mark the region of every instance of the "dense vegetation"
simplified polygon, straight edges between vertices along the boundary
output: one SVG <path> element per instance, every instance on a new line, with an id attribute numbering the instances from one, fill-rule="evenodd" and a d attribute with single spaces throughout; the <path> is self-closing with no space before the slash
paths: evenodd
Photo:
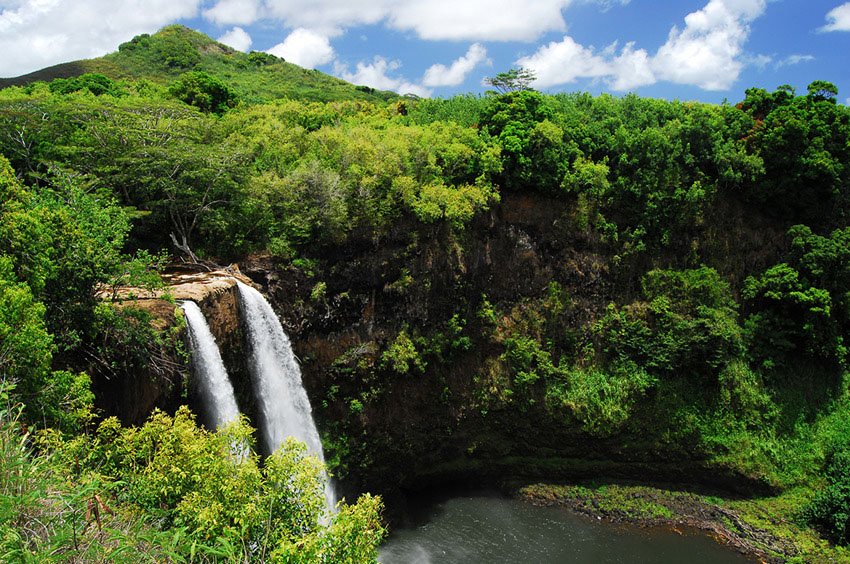
<path id="1" fill-rule="evenodd" d="M 266 461 L 235 459 L 229 447 L 251 435 L 244 425 L 214 435 L 198 428 L 189 412 L 158 413 L 142 428 L 125 428 L 96 409 L 89 382 L 151 363 L 157 355 L 179 358 L 179 331 L 158 332 L 144 313 L 97 299 L 96 290 L 121 284 L 157 285 L 156 270 L 170 255 L 192 261 L 224 262 L 258 256 L 303 285 L 287 302 L 304 320 L 303 338 L 325 335 L 338 344 L 325 364 L 305 358 L 335 475 L 354 480 L 378 474 L 416 478 L 409 461 L 541 474 L 566 457 L 642 464 L 641 468 L 692 468 L 702 476 L 805 500 L 783 517 L 811 525 L 836 544 L 848 543 L 850 420 L 847 341 L 850 324 L 850 114 L 829 82 L 816 82 L 800 96 L 786 85 L 772 92 L 752 88 L 737 106 L 581 94 L 545 95 L 526 89 L 444 100 L 366 99 L 363 90 L 327 89 L 323 78 L 306 90 L 278 74 L 284 63 L 256 54 L 209 58 L 210 43 L 175 27 L 133 40 L 80 75 L 0 90 L 0 371 L 3 377 L 2 548 L 10 556 L 35 551 L 71 559 L 143 552 L 161 558 L 371 558 L 382 535 L 379 501 L 366 495 L 325 525 L 317 519 L 318 469 L 298 445 L 289 445 Z M 376 328 L 346 334 L 378 306 Z M 407 414 L 400 396 L 428 409 Z M 101 525 L 108 506 L 113 525 Z"/>

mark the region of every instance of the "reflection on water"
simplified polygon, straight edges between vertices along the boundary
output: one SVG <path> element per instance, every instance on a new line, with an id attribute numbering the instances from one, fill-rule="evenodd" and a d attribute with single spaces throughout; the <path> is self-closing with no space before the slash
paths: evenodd
<path id="1" fill-rule="evenodd" d="M 718 564 L 749 562 L 746 558 L 700 534 L 678 534 L 669 530 L 617 527 L 573 514 L 561 508 L 536 507 L 521 501 L 490 495 L 456 497 L 422 507 L 412 516 L 415 524 L 395 530 L 380 551 L 379 560 L 382 564 L 505 563 L 694 563 Z"/>

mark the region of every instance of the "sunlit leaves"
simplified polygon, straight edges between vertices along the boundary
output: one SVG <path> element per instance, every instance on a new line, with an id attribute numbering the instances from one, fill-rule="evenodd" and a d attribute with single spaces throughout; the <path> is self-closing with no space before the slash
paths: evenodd
<path id="1" fill-rule="evenodd" d="M 278 560 L 300 562 L 365 562 L 373 560 L 384 532 L 379 520 L 381 501 L 368 495 L 352 505 L 341 504 L 336 514 L 326 516 L 323 467 L 320 461 L 307 453 L 305 445 L 290 438 L 262 464 L 252 449 L 251 429 L 242 422 L 236 422 L 215 433 L 207 432 L 196 425 L 193 415 L 184 406 L 173 417 L 157 411 L 143 427 L 122 429 L 115 419 L 108 419 L 101 426 L 93 442 L 78 440 L 68 446 L 65 455 L 84 462 L 84 471 L 97 470 L 111 475 L 119 499 L 157 516 L 162 527 L 175 535 L 184 530 L 187 538 L 178 545 L 183 550 L 210 557 L 217 555 L 254 561 Z"/>

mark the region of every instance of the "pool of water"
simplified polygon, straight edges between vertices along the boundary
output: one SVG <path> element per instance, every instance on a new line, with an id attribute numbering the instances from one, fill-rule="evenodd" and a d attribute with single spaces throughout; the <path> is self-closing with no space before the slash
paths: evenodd
<path id="1" fill-rule="evenodd" d="M 678 532 L 662 528 L 644 528 L 620 526 L 595 520 L 558 507 L 537 507 L 525 502 L 490 494 L 459 496 L 437 501 L 421 501 L 412 506 L 408 525 L 394 530 L 380 551 L 378 561 L 384 564 L 474 563 L 663 563 L 716 564 L 752 562 L 736 552 L 695 531 Z"/>

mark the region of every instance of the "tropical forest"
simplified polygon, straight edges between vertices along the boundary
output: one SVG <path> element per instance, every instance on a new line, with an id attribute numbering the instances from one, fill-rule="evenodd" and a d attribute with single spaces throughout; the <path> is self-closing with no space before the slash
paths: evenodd
<path id="1" fill-rule="evenodd" d="M 531 506 L 555 507 L 595 522 L 704 531 L 751 562 L 850 562 L 850 112 L 832 82 L 817 80 L 806 88 L 747 89 L 744 99 L 715 104 L 605 94 L 537 92 L 526 69 L 494 70 L 487 94 L 425 99 L 356 85 L 262 52 L 241 53 L 186 27 L 175 25 L 124 42 L 111 54 L 0 81 L 0 558 L 9 562 L 392 562 L 380 554 L 415 495 L 442 489 L 484 485 Z M 196 302 L 216 343 L 231 415 L 213 423 L 211 397 L 203 389 L 198 330 L 187 302 Z M 277 433 L 275 408 L 290 395 L 311 421 L 311 434 Z M 261 376 L 269 354 L 300 376 L 304 389 L 273 392 Z"/>

